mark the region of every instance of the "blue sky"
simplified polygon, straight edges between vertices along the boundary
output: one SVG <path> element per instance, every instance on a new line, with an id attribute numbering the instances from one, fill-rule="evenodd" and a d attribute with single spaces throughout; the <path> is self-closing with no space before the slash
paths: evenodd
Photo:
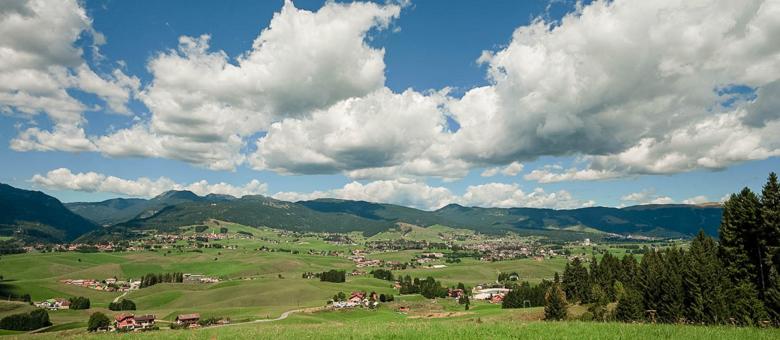
<path id="1" fill-rule="evenodd" d="M 761 31 L 767 3 L 736 10 L 716 1 L 710 10 L 691 15 L 684 5 L 662 2 L 649 6 L 623 2 L 575 4 L 571 1 L 413 1 L 409 3 L 326 3 L 322 1 L 233 1 L 228 5 L 214 1 L 92 1 L 68 3 L 45 14 L 36 0 L 0 5 L 0 32 L 12 37 L 0 45 L 17 52 L 0 71 L 0 78 L 12 80 L 0 90 L 0 182 L 46 192 L 65 201 L 94 201 L 120 196 L 150 197 L 166 189 L 266 194 L 283 199 L 306 199 L 329 196 L 405 204 L 430 209 L 452 202 L 468 205 L 570 208 L 593 205 L 616 206 L 637 204 L 716 201 L 746 185 L 758 190 L 769 172 L 779 169 L 778 104 L 767 99 L 780 92 L 771 56 L 780 50 L 775 41 L 755 50 L 750 34 L 738 38 L 726 31 L 690 38 L 704 46 L 680 52 L 692 43 L 646 32 L 691 32 L 714 23 L 717 16 L 739 16 L 751 10 L 755 22 L 743 23 Z M 55 17 L 67 17 L 58 29 L 78 35 L 21 33 L 23 24 L 43 24 Z M 652 10 L 686 13 L 672 21 L 636 19 Z M 81 103 L 82 108 L 61 113 L 46 102 Z M 131 143 L 120 144 L 113 138 L 123 131 L 133 134 Z M 65 70 L 68 80 L 49 78 L 58 66 Z M 57 88 L 49 94 L 24 79 Z M 265 51 L 252 46 L 264 30 Z M 90 86 L 84 70 L 100 79 L 98 86 Z M 214 73 L 191 71 L 212 62 Z M 206 48 L 200 52 L 185 52 L 188 43 Z M 762 72 L 749 68 L 755 64 L 765 65 Z M 188 146 L 171 150 L 169 142 Z M 48 49 L 33 49 L 30 40 Z M 28 62 L 30 54 L 43 62 Z"/>

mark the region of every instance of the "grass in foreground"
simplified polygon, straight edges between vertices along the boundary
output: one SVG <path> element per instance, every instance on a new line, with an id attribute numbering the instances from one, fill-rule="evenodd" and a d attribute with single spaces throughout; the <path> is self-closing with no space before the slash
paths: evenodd
<path id="1" fill-rule="evenodd" d="M 773 329 L 636 324 L 567 322 L 486 322 L 476 318 L 466 319 L 426 320 L 406 320 L 399 322 L 372 322 L 368 320 L 314 324 L 286 323 L 239 325 L 229 327 L 178 331 L 163 331 L 159 332 L 123 335 L 122 339 L 270 339 L 274 338 L 315 339 L 485 339 L 519 338 L 528 339 L 705 339 L 709 340 L 724 339 L 776 339 L 780 337 L 780 331 Z M 79 334 L 74 337 L 92 339 L 115 338 L 116 334 L 88 335 Z M 70 338 L 66 331 L 57 335 L 37 335 L 33 338 Z"/>

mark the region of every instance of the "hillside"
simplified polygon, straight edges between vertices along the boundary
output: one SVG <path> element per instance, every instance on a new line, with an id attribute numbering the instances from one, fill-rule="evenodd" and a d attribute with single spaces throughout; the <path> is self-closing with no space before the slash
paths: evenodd
<path id="1" fill-rule="evenodd" d="M 195 202 L 214 202 L 235 200 L 233 196 L 212 194 L 202 197 L 197 195 L 189 191 L 168 191 L 157 196 L 151 199 L 126 198 L 119 198 L 98 202 L 82 202 L 66 203 L 65 206 L 72 211 L 84 217 L 102 225 L 111 225 L 128 221 L 137 217 L 149 217 L 165 207 L 184 203 Z"/>
<path id="2" fill-rule="evenodd" d="M 88 232 L 98 229 L 98 225 L 74 213 L 68 209 L 58 200 L 41 192 L 20 189 L 4 184 L 0 184 L 0 236 L 10 236 L 29 241 L 63 242 L 72 240 Z"/>
<path id="3" fill-rule="evenodd" d="M 714 236 L 720 223 L 721 208 L 717 206 L 665 205 L 638 206 L 623 208 L 596 207 L 567 210 L 528 208 L 490 208 L 468 207 L 452 204 L 434 211 L 426 211 L 390 204 L 332 199 L 292 202 L 281 201 L 262 196 L 246 196 L 238 199 L 212 200 L 196 196 L 187 201 L 174 204 L 157 197 L 145 203 L 147 208 L 133 218 L 101 232 L 112 232 L 122 236 L 133 230 L 146 229 L 171 230 L 181 226 L 199 224 L 210 218 L 255 226 L 263 226 L 300 231 L 343 232 L 359 231 L 369 236 L 392 229 L 400 222 L 421 226 L 441 225 L 487 233 L 501 233 L 512 231 L 528 235 L 564 236 L 568 234 L 578 237 L 594 232 L 601 232 L 662 237 L 688 237 L 702 229 Z"/>

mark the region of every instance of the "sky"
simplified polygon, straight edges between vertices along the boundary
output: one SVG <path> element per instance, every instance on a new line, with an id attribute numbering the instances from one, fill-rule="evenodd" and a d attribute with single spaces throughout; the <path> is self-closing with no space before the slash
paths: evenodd
<path id="1" fill-rule="evenodd" d="M 190 190 L 198 194 L 265 195 L 290 201 L 330 197 L 399 204 L 433 210 L 450 203 L 489 207 L 537 207 L 567 209 L 590 206 L 626 206 L 638 204 L 718 202 L 744 186 L 759 190 L 768 173 L 780 169 L 780 16 L 780 1 L 629 1 L 383 1 L 379 2 L 289 1 L 144 1 L 6 0 L 0 6 L 0 182 L 53 195 L 63 201 L 97 201 L 115 197 L 152 197 L 168 190 Z"/>

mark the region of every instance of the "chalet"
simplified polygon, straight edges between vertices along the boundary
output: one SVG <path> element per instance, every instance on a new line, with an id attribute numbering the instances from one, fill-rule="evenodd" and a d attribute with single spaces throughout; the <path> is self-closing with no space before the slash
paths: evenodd
<path id="1" fill-rule="evenodd" d="M 198 313 L 195 313 L 191 314 L 186 314 L 178 315 L 175 320 L 175 323 L 179 325 L 196 325 L 200 319 L 200 315 Z"/>
<path id="2" fill-rule="evenodd" d="M 123 313 L 115 316 L 115 321 L 114 328 L 118 330 L 132 330 L 140 326 L 136 320 L 133 314 L 127 314 Z"/>
<path id="3" fill-rule="evenodd" d="M 504 296 L 503 294 L 495 294 L 497 295 L 493 295 L 490 299 L 490 302 L 494 304 L 501 303 L 503 302 Z"/>
<path id="4" fill-rule="evenodd" d="M 135 318 L 136 321 L 140 327 L 141 328 L 145 329 L 153 327 L 155 324 L 155 319 L 156 319 L 155 315 L 148 314 L 150 315 L 142 315 Z"/>

